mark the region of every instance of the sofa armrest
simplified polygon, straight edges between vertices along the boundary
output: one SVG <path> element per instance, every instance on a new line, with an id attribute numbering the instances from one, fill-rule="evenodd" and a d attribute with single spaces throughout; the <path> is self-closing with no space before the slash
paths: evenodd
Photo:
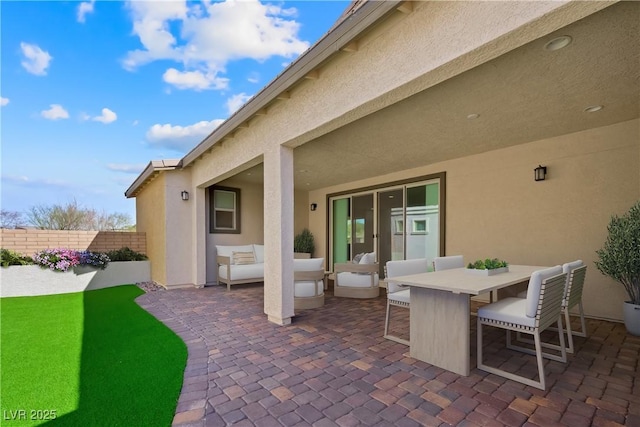
<path id="1" fill-rule="evenodd" d="M 230 290 L 231 278 L 231 258 L 227 256 L 222 256 L 218 255 L 217 258 L 217 262 L 218 266 L 226 266 L 226 275 L 227 279 L 225 279 L 227 284 L 227 289 Z M 221 279 L 220 276 L 217 271 L 216 274 L 218 274 L 218 280 L 220 283 Z"/>
<path id="2" fill-rule="evenodd" d="M 363 274 L 364 275 L 369 275 L 371 280 L 371 287 L 375 287 L 375 274 L 377 274 L 379 270 L 379 263 L 371 264 L 365 264 L 343 263 L 334 263 L 335 281 L 335 286 L 339 286 L 339 273 L 346 272 Z"/>
<path id="3" fill-rule="evenodd" d="M 220 265 L 227 265 L 227 266 L 231 265 L 231 258 L 227 256 L 217 256 L 217 264 Z"/>

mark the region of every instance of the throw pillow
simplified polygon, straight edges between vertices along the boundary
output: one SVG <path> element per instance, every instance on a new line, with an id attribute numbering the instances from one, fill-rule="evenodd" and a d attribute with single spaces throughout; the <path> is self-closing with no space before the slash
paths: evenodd
<path id="1" fill-rule="evenodd" d="M 366 253 L 360 253 L 356 255 L 355 255 L 352 261 L 355 264 L 359 264 L 360 262 L 360 261 L 365 254 Z"/>
<path id="2" fill-rule="evenodd" d="M 255 259 L 254 254 L 253 252 L 234 252 L 236 251 L 232 252 L 232 258 L 233 264 L 238 265 L 253 264 L 255 263 Z"/>
<path id="3" fill-rule="evenodd" d="M 372 253 L 365 253 L 363 257 L 361 259 L 359 263 L 362 264 L 374 264 L 375 262 L 375 252 L 370 252 Z"/>

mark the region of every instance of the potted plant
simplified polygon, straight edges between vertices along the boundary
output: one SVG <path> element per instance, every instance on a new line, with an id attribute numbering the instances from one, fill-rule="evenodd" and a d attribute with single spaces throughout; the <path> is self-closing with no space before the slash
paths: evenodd
<path id="1" fill-rule="evenodd" d="M 311 257 L 314 249 L 314 238 L 312 233 L 306 228 L 302 230 L 302 232 L 296 235 L 294 239 L 294 254 L 309 254 L 305 257 Z"/>
<path id="2" fill-rule="evenodd" d="M 474 262 L 467 265 L 467 271 L 473 274 L 476 274 L 490 276 L 497 274 L 504 273 L 509 271 L 507 262 L 496 258 L 490 259 L 488 258 L 484 260 L 479 259 Z"/>
<path id="3" fill-rule="evenodd" d="M 627 331 L 633 335 L 640 336 L 640 201 L 630 208 L 628 213 L 620 217 L 613 215 L 608 226 L 608 235 L 603 248 L 595 252 L 599 258 L 595 261 L 596 268 L 602 273 L 623 284 L 630 300 L 624 302 L 623 307 L 624 320 Z"/>

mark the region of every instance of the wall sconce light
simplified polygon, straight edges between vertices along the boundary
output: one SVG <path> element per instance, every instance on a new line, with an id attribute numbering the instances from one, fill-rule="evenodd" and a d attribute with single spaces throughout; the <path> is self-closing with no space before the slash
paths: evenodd
<path id="1" fill-rule="evenodd" d="M 188 201 L 189 199 L 189 192 L 185 190 L 184 189 L 181 193 L 181 199 L 184 201 Z"/>
<path id="2" fill-rule="evenodd" d="M 535 181 L 541 181 L 545 180 L 546 175 L 547 171 L 547 167 L 539 165 L 538 167 L 534 169 L 534 175 Z"/>
<path id="3" fill-rule="evenodd" d="M 315 211 L 317 208 L 317 203 L 311 203 L 310 207 L 311 211 Z"/>

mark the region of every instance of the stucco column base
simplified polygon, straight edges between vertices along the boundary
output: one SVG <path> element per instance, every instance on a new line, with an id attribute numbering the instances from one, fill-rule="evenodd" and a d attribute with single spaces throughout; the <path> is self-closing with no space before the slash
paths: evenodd
<path id="1" fill-rule="evenodd" d="M 268 321 L 269 321 L 275 324 L 282 326 L 290 325 L 292 320 L 291 321 L 291 317 L 285 318 L 281 318 L 269 315 L 268 316 Z"/>

